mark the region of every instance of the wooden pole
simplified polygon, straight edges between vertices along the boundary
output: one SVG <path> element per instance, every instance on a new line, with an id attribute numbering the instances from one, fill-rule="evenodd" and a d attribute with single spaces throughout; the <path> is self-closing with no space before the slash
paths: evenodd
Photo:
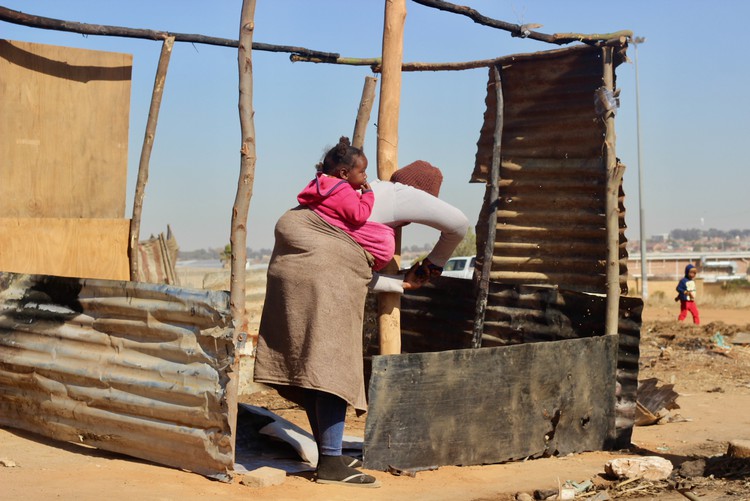
<path id="1" fill-rule="evenodd" d="M 364 144 L 364 140 L 366 132 L 367 124 L 369 120 L 374 102 L 375 93 L 375 89 L 377 82 L 377 77 L 366 76 L 364 85 L 353 134 L 352 139 L 352 145 L 357 148 L 362 148 Z"/>
<path id="2" fill-rule="evenodd" d="M 442 0 L 412 0 L 416 3 L 429 7 L 469 17 L 476 23 L 510 32 L 512 37 L 528 38 L 555 44 L 565 44 L 573 42 L 593 42 L 615 38 L 621 36 L 632 37 L 632 32 L 628 30 L 604 34 L 565 33 L 561 34 L 545 34 L 532 30 L 543 27 L 539 24 L 529 24 L 519 25 L 506 22 L 487 17 L 470 7 L 458 5 Z"/>
<path id="3" fill-rule="evenodd" d="M 382 52 L 382 75 L 378 121 L 377 154 L 377 168 L 379 180 L 388 180 L 398 168 L 398 125 L 400 105 L 401 75 L 401 68 L 403 57 L 403 34 L 406 15 L 405 0 L 386 0 L 385 7 Z M 400 295 L 395 293 L 381 293 L 378 298 L 378 318 L 380 338 L 380 354 L 397 354 L 401 352 L 400 313 Z M 397 272 L 400 265 L 400 243 L 401 231 L 396 229 L 396 247 L 393 261 L 384 270 L 385 274 Z"/>
<path id="4" fill-rule="evenodd" d="M 164 40 L 155 78 L 147 124 L 140 159 L 134 199 L 132 218 L 130 222 L 128 252 L 130 269 L 130 281 L 137 281 L 139 273 L 138 260 L 138 248 L 141 218 L 145 188 L 148 178 L 149 163 L 155 136 L 166 77 L 175 37 L 169 37 Z"/>
<path id="5" fill-rule="evenodd" d="M 89 35 L 110 36 L 155 40 L 163 40 L 171 36 L 179 42 L 197 43 L 235 48 L 239 46 L 239 41 L 235 40 L 195 34 L 176 33 L 164 31 L 82 23 L 68 21 L 27 14 L 0 6 L 0 20 L 16 24 L 44 29 L 71 32 Z M 323 52 L 295 46 L 285 46 L 255 42 L 251 44 L 253 50 L 299 54 L 319 58 L 326 62 L 335 60 L 341 56 L 337 53 Z"/>
<path id="6" fill-rule="evenodd" d="M 239 80 L 239 110 L 241 130 L 241 158 L 238 185 L 232 212 L 230 244 L 231 244 L 230 306 L 235 330 L 235 344 L 246 342 L 248 334 L 248 323 L 245 304 L 246 265 L 247 257 L 247 219 L 254 181 L 256 157 L 256 152 L 253 103 L 252 54 L 252 41 L 256 0 L 243 0 L 240 28 L 240 40 L 238 52 Z"/>
<path id="7" fill-rule="evenodd" d="M 607 295 L 605 329 L 605 335 L 618 334 L 620 288 L 619 255 L 619 209 L 618 205 L 619 189 L 623 171 L 616 158 L 615 145 L 614 111 L 606 111 L 604 116 L 605 126 L 605 159 L 607 174 L 606 209 L 607 257 Z M 602 48 L 603 56 L 603 81 L 605 89 L 614 92 L 614 77 L 613 50 L 610 46 Z"/>
<path id="8" fill-rule="evenodd" d="M 477 293 L 473 333 L 472 348 L 481 348 L 484 321 L 487 304 L 487 300 L 489 289 L 489 280 L 492 264 L 496 234 L 500 171 L 502 156 L 502 135 L 504 119 L 503 109 L 504 105 L 504 100 L 501 77 L 497 65 L 493 69 L 496 103 L 496 121 L 493 139 L 493 151 L 490 175 L 488 203 L 488 221 L 487 236 L 483 253 L 482 268 Z"/>

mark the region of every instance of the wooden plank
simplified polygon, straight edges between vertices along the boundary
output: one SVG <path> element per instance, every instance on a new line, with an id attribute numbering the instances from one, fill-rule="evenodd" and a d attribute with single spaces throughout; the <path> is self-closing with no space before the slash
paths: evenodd
<path id="1" fill-rule="evenodd" d="M 0 218 L 0 235 L 4 244 L 0 247 L 0 271 L 72 277 L 129 280 L 129 268 L 127 251 L 129 227 L 129 219 L 72 219 L 50 218 Z"/>
<path id="2" fill-rule="evenodd" d="M 0 190 L 0 217 L 123 218 L 125 210 L 128 137 L 132 55 L 77 49 L 14 41 L 0 40 L 0 158 L 3 168 Z"/>
<path id="3" fill-rule="evenodd" d="M 402 470 L 419 469 L 447 465 L 469 465 L 493 463 L 532 456 L 559 455 L 588 450 L 601 450 L 612 446 L 615 422 L 615 372 L 617 357 L 617 335 L 500 347 L 374 357 L 369 392 L 369 409 L 365 432 L 364 461 L 366 468 L 384 470 L 390 466 Z"/>

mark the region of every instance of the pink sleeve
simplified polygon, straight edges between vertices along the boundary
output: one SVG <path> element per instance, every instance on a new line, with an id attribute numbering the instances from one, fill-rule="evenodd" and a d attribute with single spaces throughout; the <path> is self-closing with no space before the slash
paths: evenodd
<path id="1" fill-rule="evenodd" d="M 361 195 L 353 189 L 343 189 L 335 194 L 338 211 L 346 221 L 352 224 L 362 224 L 367 221 L 371 213 L 374 202 L 374 195 L 372 191 L 367 191 Z"/>

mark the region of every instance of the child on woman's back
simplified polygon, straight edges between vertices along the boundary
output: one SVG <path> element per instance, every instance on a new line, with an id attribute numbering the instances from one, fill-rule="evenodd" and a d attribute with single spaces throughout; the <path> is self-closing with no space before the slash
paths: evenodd
<path id="1" fill-rule="evenodd" d="M 343 230 L 375 258 L 373 269 L 379 270 L 392 260 L 395 248 L 395 239 L 393 229 L 383 224 L 366 221 L 371 214 L 375 199 L 366 176 L 367 160 L 361 149 L 351 146 L 347 137 L 341 137 L 338 144 L 327 152 L 322 162 L 316 166 L 318 170 L 316 177 L 297 196 L 299 203 L 308 207 L 330 224 Z"/>

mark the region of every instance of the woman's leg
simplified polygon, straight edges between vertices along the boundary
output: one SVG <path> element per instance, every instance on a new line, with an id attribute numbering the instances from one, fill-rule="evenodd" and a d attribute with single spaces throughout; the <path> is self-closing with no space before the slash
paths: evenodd
<path id="1" fill-rule="evenodd" d="M 319 444 L 319 449 L 321 454 L 329 456 L 340 456 L 342 452 L 342 447 L 347 404 L 344 400 L 337 396 L 324 392 L 318 391 L 315 400 L 315 407 L 317 420 Z"/>
<path id="2" fill-rule="evenodd" d="M 331 483 L 363 487 L 379 487 L 379 483 L 374 477 L 364 474 L 350 466 L 352 459 L 341 454 L 342 450 L 344 428 L 347 405 L 346 401 L 334 395 L 324 392 L 318 391 L 315 400 L 316 417 L 319 437 L 318 447 L 320 452 L 317 469 L 317 481 L 321 483 Z"/>
<path id="3" fill-rule="evenodd" d="M 303 389 L 299 400 L 307 415 L 313 436 L 318 446 L 319 454 L 324 454 L 330 456 L 341 456 L 347 404 L 344 400 L 334 395 L 320 391 L 308 389 Z"/>
<path id="4" fill-rule="evenodd" d="M 317 407 L 316 403 L 317 397 L 317 393 L 315 390 L 305 389 L 300 389 L 301 391 L 300 404 L 306 412 L 313 436 L 318 448 L 318 454 L 320 454 L 320 439 L 317 415 Z"/>

